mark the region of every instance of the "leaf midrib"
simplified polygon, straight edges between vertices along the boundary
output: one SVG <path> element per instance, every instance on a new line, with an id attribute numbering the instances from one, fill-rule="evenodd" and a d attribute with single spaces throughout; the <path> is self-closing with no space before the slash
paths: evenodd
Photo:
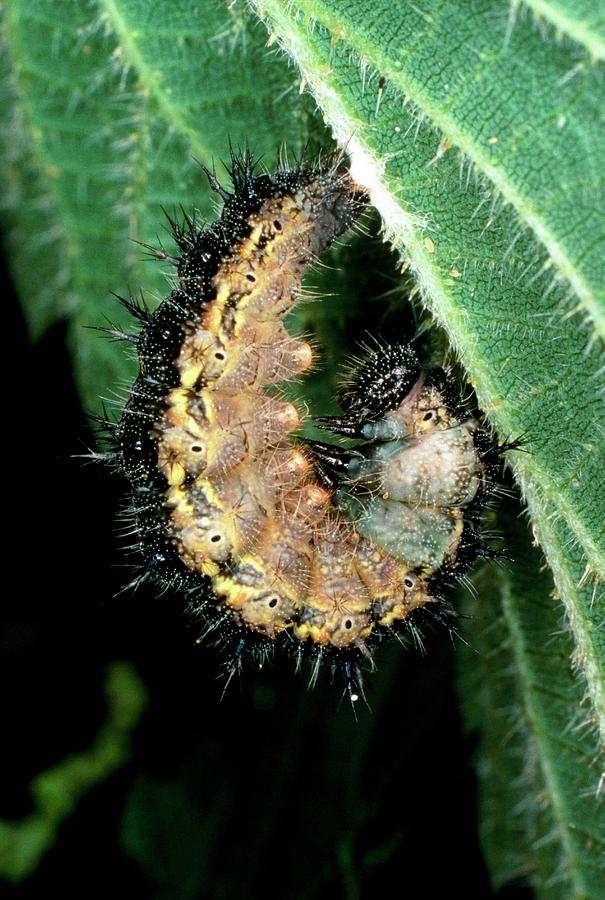
<path id="1" fill-rule="evenodd" d="M 169 95 L 162 87 L 158 78 L 137 46 L 135 38 L 141 31 L 132 31 L 113 0 L 98 0 L 100 8 L 104 9 L 107 19 L 114 31 L 129 63 L 136 72 L 141 85 L 156 102 L 158 111 L 168 124 L 170 130 L 175 131 L 184 136 L 195 153 L 200 159 L 210 164 L 212 155 L 207 145 L 201 140 L 199 135 L 187 122 L 180 108 L 170 101 Z"/>
<path id="2" fill-rule="evenodd" d="M 520 675 L 518 681 L 524 700 L 524 705 L 531 722 L 536 744 L 539 748 L 541 769 L 545 781 L 548 786 L 560 842 L 566 853 L 568 870 L 572 876 L 576 890 L 585 890 L 582 861 L 578 859 L 577 841 L 573 841 L 570 831 L 575 834 L 574 817 L 564 801 L 563 793 L 560 789 L 557 766 L 548 751 L 551 746 L 551 740 L 547 733 L 540 714 L 534 701 L 533 687 L 539 688 L 532 668 L 527 659 L 528 647 L 516 613 L 510 585 L 507 581 L 501 580 L 501 588 L 506 619 L 514 645 L 517 664 Z"/>
<path id="3" fill-rule="evenodd" d="M 586 48 L 594 60 L 605 60 L 605 42 L 581 21 L 574 20 L 564 14 L 561 10 L 554 7 L 545 0 L 523 0 L 527 7 L 531 9 L 536 15 L 541 16 L 548 21 L 562 33 L 567 35 L 573 40 Z M 521 5 L 520 0 L 514 0 L 510 7 L 517 7 Z"/>

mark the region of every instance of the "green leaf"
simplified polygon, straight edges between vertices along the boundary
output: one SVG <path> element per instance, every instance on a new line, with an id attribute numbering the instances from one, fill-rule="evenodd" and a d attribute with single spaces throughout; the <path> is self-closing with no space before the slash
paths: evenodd
<path id="1" fill-rule="evenodd" d="M 507 9 L 491 2 L 435 2 L 418 7 L 384 2 L 368 7 L 358 2 L 284 3 L 270 0 L 256 6 L 282 45 L 296 61 L 340 142 L 348 146 L 354 176 L 369 189 L 390 237 L 415 274 L 424 299 L 446 331 L 496 429 L 503 436 L 527 435 L 530 452 L 516 455 L 515 467 L 537 534 L 551 566 L 575 636 L 578 656 L 605 737 L 605 631 L 603 627 L 602 584 L 605 573 L 605 524 L 603 364 L 605 257 L 602 252 L 605 230 L 599 197 L 605 170 L 605 135 L 599 89 L 602 67 L 592 65 L 580 47 L 546 40 L 533 24 L 517 22 L 511 30 Z"/>
<path id="2" fill-rule="evenodd" d="M 218 0 L 200 4 L 191 0 L 167 4 L 133 0 L 84 4 L 76 0 L 13 0 L 5 14 L 2 145 L 6 242 L 32 335 L 39 336 L 55 318 L 72 317 L 71 340 L 77 359 L 77 376 L 90 412 L 99 411 L 99 395 L 108 396 L 132 376 L 133 368 L 121 351 L 87 328 L 106 325 L 105 318 L 124 323 L 128 320 L 110 293 L 167 292 L 166 278 L 133 240 L 155 244 L 166 237 L 161 209 L 199 208 L 203 216 L 212 217 L 212 203 L 206 180 L 194 158 L 209 166 L 228 157 L 229 139 L 237 146 L 250 139 L 255 153 L 272 165 L 282 140 L 287 137 L 289 151 L 298 152 L 307 141 L 317 149 L 320 129 L 311 118 L 311 98 L 299 98 L 296 76 L 265 51 L 266 34 L 237 6 L 227 7 Z"/>
<path id="3" fill-rule="evenodd" d="M 571 663 L 573 643 L 552 590 L 552 579 L 540 569 L 540 554 L 530 548 L 525 531 L 511 515 L 507 521 L 507 545 L 515 563 L 497 573 L 484 569 L 474 580 L 476 594 L 467 593 L 463 609 L 471 618 L 464 633 L 469 644 L 457 654 L 461 698 L 469 728 L 482 730 L 477 755 L 480 786 L 481 840 L 496 890 L 515 879 L 528 879 L 543 898 L 601 898 L 605 857 L 605 797 L 595 749 L 594 725 Z"/>
<path id="4" fill-rule="evenodd" d="M 349 132 L 360 139 L 366 130 L 382 133 L 383 143 L 377 137 L 369 144 L 383 164 L 395 153 L 402 156 L 408 126 L 415 126 L 414 117 L 400 125 L 400 131 L 388 141 L 388 126 L 398 127 L 386 107 L 380 115 L 384 92 L 392 115 L 401 101 L 415 104 L 420 114 L 440 130 L 442 140 L 462 151 L 501 195 L 500 199 L 514 206 L 522 220 L 548 249 L 556 274 L 568 280 L 599 338 L 605 338 L 605 276 L 603 220 L 591 196 L 603 183 L 602 164 L 605 146 L 600 67 L 595 67 L 575 49 L 545 42 L 536 28 L 511 20 L 505 7 L 499 12 L 491 2 L 423 4 L 422 11 L 385 2 L 374 6 L 371 17 L 361 4 L 336 0 L 291 5 L 289 19 L 283 19 L 283 4 L 269 0 L 262 8 L 288 31 L 287 39 L 299 63 L 307 62 L 318 73 L 325 64 L 335 67 L 332 76 L 326 72 L 326 85 L 332 77 L 339 81 L 339 98 L 363 132 Z M 366 72 L 346 72 L 343 63 L 352 50 L 360 56 L 349 70 L 362 66 Z M 423 162 L 431 168 L 447 145 L 433 144 L 434 155 Z M 367 95 L 365 104 L 353 103 L 356 88 Z M 385 167 L 390 178 L 406 167 L 396 164 Z M 481 219 L 492 228 L 492 204 Z M 304 29 L 313 22 L 313 40 Z M 492 198 L 479 196 L 484 205 Z"/>

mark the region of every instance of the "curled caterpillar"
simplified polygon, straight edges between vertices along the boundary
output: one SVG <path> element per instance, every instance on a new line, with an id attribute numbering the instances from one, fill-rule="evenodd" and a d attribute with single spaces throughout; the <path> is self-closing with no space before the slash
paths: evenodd
<path id="1" fill-rule="evenodd" d="M 224 202 L 220 221 L 202 228 L 191 218 L 170 224 L 181 255 L 173 258 L 160 249 L 154 255 L 175 264 L 179 283 L 153 313 L 129 299 L 125 303 L 143 324 L 136 341 L 140 370 L 114 434 L 113 457 L 131 485 L 131 505 L 145 577 L 185 590 L 192 609 L 206 622 L 206 633 L 231 646 L 229 672 L 237 670 L 244 652 L 261 653 L 279 644 L 299 656 L 309 653 L 319 662 L 325 655 L 344 672 L 348 693 L 355 700 L 361 688 L 360 661 L 371 659 L 373 646 L 397 629 L 414 628 L 413 612 L 428 608 L 436 618 L 448 619 L 441 586 L 462 574 L 478 554 L 488 555 L 476 525 L 501 453 L 491 433 L 466 411 L 442 370 L 423 372 L 413 349 L 407 346 L 377 347 L 354 373 L 341 399 L 343 416 L 320 420 L 321 426 L 349 444 L 291 440 L 302 419 L 298 408 L 267 388 L 305 372 L 312 364 L 312 346 L 284 330 L 283 319 L 300 298 L 302 277 L 321 253 L 353 224 L 368 200 L 343 168 L 341 156 L 324 166 L 257 175 L 249 152 L 232 156 L 230 192 L 209 172 L 210 184 Z"/>

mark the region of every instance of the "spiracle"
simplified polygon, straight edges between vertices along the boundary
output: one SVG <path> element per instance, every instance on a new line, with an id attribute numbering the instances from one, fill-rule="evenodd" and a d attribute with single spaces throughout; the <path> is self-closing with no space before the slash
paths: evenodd
<path id="1" fill-rule="evenodd" d="M 344 414 L 317 422 L 333 436 L 328 443 L 291 438 L 301 425 L 301 411 L 272 387 L 306 372 L 314 361 L 311 344 L 287 332 L 282 321 L 301 296 L 301 278 L 328 246 L 354 223 L 368 201 L 362 189 L 353 183 L 340 155 L 324 165 L 257 174 L 250 153 L 232 154 L 230 192 L 208 171 L 209 182 L 224 202 L 220 220 L 203 228 L 192 218 L 170 222 L 179 257 L 156 248 L 154 255 L 177 266 L 177 282 L 169 296 L 152 313 L 131 298 L 123 301 L 142 324 L 136 342 L 140 370 L 113 436 L 116 447 L 110 455 L 130 484 L 132 516 L 145 578 L 183 589 L 192 610 L 206 623 L 204 633 L 230 647 L 228 673 L 236 671 L 245 655 L 259 656 L 278 645 L 299 657 L 326 658 L 344 673 L 348 695 L 354 700 L 362 690 L 360 662 L 371 659 L 373 646 L 398 631 L 415 628 L 413 612 L 424 609 L 445 622 L 450 618 L 442 586 L 457 579 L 478 555 L 490 555 L 479 533 L 479 517 L 503 451 L 488 428 L 467 412 L 444 370 L 425 371 L 410 345 L 376 345 L 352 374 L 339 402 Z"/>

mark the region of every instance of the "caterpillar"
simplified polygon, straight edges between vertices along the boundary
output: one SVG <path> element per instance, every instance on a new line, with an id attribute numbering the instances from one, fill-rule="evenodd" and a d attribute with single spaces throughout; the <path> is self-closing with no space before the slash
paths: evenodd
<path id="1" fill-rule="evenodd" d="M 137 334 L 114 333 L 136 344 L 140 370 L 118 423 L 112 426 L 113 448 L 108 455 L 130 483 L 130 511 L 143 570 L 138 577 L 183 590 L 193 613 L 204 621 L 204 635 L 229 648 L 227 671 L 229 679 L 247 655 L 259 658 L 279 645 L 299 659 L 309 655 L 314 661 L 313 679 L 323 658 L 342 673 L 352 702 L 363 692 L 362 661 L 372 661 L 374 646 L 394 634 L 414 631 L 419 610 L 449 625 L 453 613 L 444 598 L 444 586 L 460 578 L 478 555 L 493 555 L 480 536 L 479 519 L 503 453 L 514 445 L 499 446 L 490 430 L 468 412 L 444 370 L 425 371 L 410 345 L 376 345 L 352 374 L 340 398 L 342 415 L 317 421 L 333 438 L 328 443 L 293 438 L 301 423 L 301 411 L 274 387 L 309 370 L 314 358 L 310 343 L 287 332 L 282 321 L 301 297 L 301 278 L 330 244 L 353 225 L 369 201 L 362 189 L 353 183 L 340 154 L 326 164 L 258 173 L 249 150 L 231 155 L 231 191 L 220 184 L 214 171 L 205 170 L 211 186 L 224 203 L 219 221 L 202 228 L 192 216 L 168 220 L 180 255 L 173 257 L 162 248 L 147 248 L 155 257 L 176 267 L 176 286 L 154 312 L 131 297 L 122 300 L 141 325 Z"/>

